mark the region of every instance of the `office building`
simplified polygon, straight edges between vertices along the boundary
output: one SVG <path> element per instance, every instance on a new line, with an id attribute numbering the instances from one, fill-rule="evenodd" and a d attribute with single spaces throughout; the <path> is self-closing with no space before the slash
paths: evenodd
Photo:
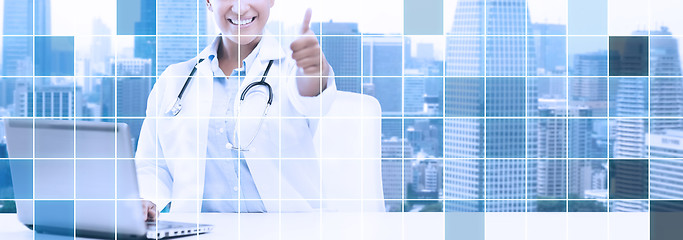
<path id="1" fill-rule="evenodd" d="M 657 133 L 648 134 L 648 145 L 650 149 L 651 160 L 650 161 L 650 198 L 655 199 L 679 199 L 683 198 L 683 189 L 680 188 L 683 186 L 683 162 L 679 159 L 683 158 L 683 131 L 670 129 Z"/>
<path id="2" fill-rule="evenodd" d="M 443 168 L 442 161 L 434 159 L 418 159 L 412 164 L 413 178 L 412 185 L 415 198 L 422 199 L 438 199 L 442 193 L 443 179 Z"/>
<path id="3" fill-rule="evenodd" d="M 557 24 L 533 23 L 530 27 L 531 34 L 538 35 L 528 39 L 529 48 L 533 48 L 535 55 L 534 57 L 535 63 L 529 63 L 535 65 L 535 68 L 530 68 L 528 74 L 532 76 L 534 75 L 543 76 L 564 76 L 566 72 L 566 49 L 566 38 L 564 37 L 566 30 L 566 25 Z"/>
<path id="4" fill-rule="evenodd" d="M 616 116 L 650 116 L 652 121 L 647 121 L 648 119 L 619 118 L 616 122 L 616 137 L 614 146 L 614 158 L 645 158 L 649 157 L 647 138 L 650 132 L 655 136 L 659 134 L 674 133 L 666 130 L 680 130 L 683 125 L 683 121 L 678 118 L 656 118 L 663 117 L 681 116 L 683 99 L 683 84 L 680 78 L 652 77 L 649 87 L 644 79 L 620 78 L 616 97 L 617 109 Z M 651 35 L 660 35 L 650 41 L 650 76 L 681 76 L 681 71 L 677 40 L 669 35 L 668 29 L 664 27 L 659 31 L 652 31 Z M 616 176 L 626 178 L 631 181 L 636 180 L 647 181 L 647 175 L 640 169 L 644 167 L 641 162 L 634 162 L 623 167 L 626 173 Z M 640 211 L 648 209 L 645 204 L 638 202 L 622 202 L 614 204 L 614 211 Z M 620 188 L 616 194 L 625 195 L 634 195 L 647 190 L 647 183 L 636 182 L 631 184 L 626 188 Z M 655 170 L 661 166 L 655 165 Z M 634 174 L 629 177 L 628 173 Z M 660 153 L 655 151 L 655 155 Z M 618 181 L 621 179 L 612 179 Z"/>
<path id="5" fill-rule="evenodd" d="M 425 90 L 425 77 L 414 77 L 410 76 L 404 78 L 404 107 L 403 111 L 405 115 L 420 113 L 424 113 L 424 98 L 426 93 Z"/>
<path id="6" fill-rule="evenodd" d="M 405 191 L 407 187 L 412 181 L 412 164 L 410 158 L 413 158 L 413 150 L 409 143 L 402 139 L 395 137 L 382 140 L 382 179 L 384 195 L 384 199 L 394 199 L 399 200 L 405 198 Z M 401 203 L 397 201 L 387 201 L 387 210 L 401 210 Z"/>
<path id="7" fill-rule="evenodd" d="M 131 136 L 134 140 L 134 146 L 137 146 L 137 141 L 141 128 L 147 105 L 147 100 L 152 88 L 152 84 L 153 77 L 138 77 L 141 76 L 148 76 L 152 68 L 152 61 L 149 59 L 141 59 L 136 58 L 132 59 L 119 59 L 117 63 L 117 68 L 121 76 L 133 76 L 131 77 L 119 77 L 116 81 L 116 115 L 121 119 L 117 120 L 128 124 L 131 132 Z M 103 96 L 109 98 L 113 97 L 107 88 L 113 87 L 113 81 L 107 81 L 103 86 Z M 111 114 L 111 107 L 103 105 L 103 114 Z M 102 100 L 105 102 L 115 102 L 110 99 Z M 126 117 L 135 117 L 133 118 L 124 118 Z"/>
<path id="8" fill-rule="evenodd" d="M 19 81 L 14 92 L 14 102 L 16 116 L 24 117 L 37 116 L 35 117 L 64 118 L 68 118 L 76 116 L 82 116 L 82 111 L 75 106 L 80 104 L 75 103 L 82 101 L 82 95 L 80 87 L 75 88 L 71 85 L 56 85 L 41 84 L 33 88 L 31 82 L 25 81 Z"/>
<path id="9" fill-rule="evenodd" d="M 133 32 L 136 36 L 134 38 L 134 58 L 147 59 L 151 60 L 151 65 L 152 67 L 150 75 L 156 75 L 156 63 L 157 59 L 156 44 L 156 37 L 157 31 L 156 27 L 157 23 L 156 14 L 156 0 L 140 0 L 140 16 L 136 18 L 139 20 L 135 22 Z M 140 36 L 145 35 L 147 36 Z"/>
<path id="10" fill-rule="evenodd" d="M 318 35 L 323 34 L 320 40 L 321 47 L 329 64 L 331 65 L 337 78 L 335 79 L 338 90 L 361 93 L 361 38 L 357 23 L 339 23 L 331 22 L 311 23 L 311 29 Z"/>
<path id="11" fill-rule="evenodd" d="M 525 141 L 526 129 L 524 119 L 446 119 L 444 123 L 444 153 L 446 158 L 458 158 L 445 161 L 445 198 L 488 199 L 524 199 L 526 195 L 525 161 L 500 159 L 492 160 L 496 158 L 525 157 Z M 526 71 L 527 51 L 525 38 L 521 37 L 468 37 L 453 36 L 446 39 L 446 76 L 524 76 Z M 446 80 L 446 96 L 457 96 L 445 99 L 446 112 L 453 111 L 459 116 L 524 116 L 526 105 L 526 88 L 523 77 L 490 78 L 486 80 L 483 78 Z M 503 0 L 485 7 L 480 1 L 472 0 L 458 1 L 455 11 L 453 28 L 450 34 L 483 35 L 525 34 L 528 18 L 525 0 Z M 486 211 L 526 211 L 525 202 L 516 201 L 494 201 L 486 203 Z M 482 204 L 469 204 L 446 205 L 446 211 L 484 211 Z M 511 98 L 495 100 L 505 95 Z"/>
<path id="12" fill-rule="evenodd" d="M 379 102 L 382 108 L 383 115 L 391 114 L 396 115 L 400 115 L 403 109 L 403 100 L 407 98 L 403 94 L 403 90 L 407 88 L 403 83 L 403 78 L 401 77 L 403 73 L 402 61 L 403 41 L 401 37 L 395 37 L 375 35 L 368 35 L 363 37 L 362 47 L 363 51 L 363 74 L 364 78 L 369 78 L 368 82 L 374 86 L 374 96 Z M 412 85 L 419 84 L 419 80 L 412 80 L 407 81 Z M 421 94 L 425 93 L 416 93 L 420 90 L 411 93 L 409 89 L 409 94 Z M 407 110 L 413 110 L 415 104 L 411 104 L 411 107 Z M 420 87 L 424 90 L 424 86 Z M 422 100 L 418 98 L 418 101 Z"/>
<path id="13" fill-rule="evenodd" d="M 159 35 L 178 35 L 158 37 L 158 52 L 156 68 L 156 72 L 160 74 L 170 65 L 176 63 L 186 61 L 196 56 L 205 46 L 196 35 L 207 35 L 206 29 L 207 19 L 207 10 L 205 4 L 192 1 L 176 0 L 157 0 L 157 31 Z"/>
<path id="14" fill-rule="evenodd" d="M 3 14 L 3 23 L 2 56 L 0 72 L 3 76 L 31 76 L 33 72 L 33 39 L 29 37 L 10 36 L 13 35 L 29 35 L 33 34 L 34 10 L 32 1 L 4 1 Z M 16 80 L 11 78 L 2 78 L 0 81 L 0 106 L 7 107 L 12 104 Z M 35 10 L 48 16 L 36 16 L 36 21 L 45 23 L 44 19 L 49 19 L 49 11 L 44 12 L 45 7 L 40 7 Z M 36 4 L 41 3 L 45 4 L 50 2 L 42 1 L 36 1 Z"/>

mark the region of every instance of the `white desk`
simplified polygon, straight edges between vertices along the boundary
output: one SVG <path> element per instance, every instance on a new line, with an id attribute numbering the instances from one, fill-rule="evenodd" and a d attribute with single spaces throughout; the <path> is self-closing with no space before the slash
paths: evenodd
<path id="1" fill-rule="evenodd" d="M 297 239 L 381 239 L 402 240 L 417 239 L 421 240 L 440 239 L 462 239 L 463 235 L 458 228 L 462 222 L 450 219 L 452 213 L 399 213 L 270 213 L 261 214 L 203 213 L 198 215 L 194 214 L 163 214 L 160 219 L 176 221 L 208 223 L 215 225 L 212 233 L 195 236 L 184 237 L 178 239 Z M 562 240 L 566 239 L 597 240 L 636 240 L 649 239 L 649 213 L 561 213 L 484 213 L 484 230 L 486 240 L 542 240 L 553 239 Z M 33 239 L 34 232 L 28 229 L 18 222 L 15 214 L 0 214 L 0 239 Z M 50 239 L 71 239 L 73 238 L 50 235 Z M 466 216 L 463 221 L 478 221 Z"/>
<path id="2" fill-rule="evenodd" d="M 197 216 L 196 214 L 162 214 L 161 219 L 174 221 L 208 223 L 214 225 L 214 229 L 211 233 L 194 236 L 190 236 L 177 239 L 298 239 L 402 239 L 402 234 L 406 234 L 404 239 L 444 239 L 444 213 L 302 213 L 249 213 L 245 214 L 223 213 L 202 213 Z M 0 214 L 0 239 L 33 239 L 34 232 L 28 229 L 18 221 L 15 214 Z M 51 239 L 71 239 L 73 238 L 50 235 Z"/>

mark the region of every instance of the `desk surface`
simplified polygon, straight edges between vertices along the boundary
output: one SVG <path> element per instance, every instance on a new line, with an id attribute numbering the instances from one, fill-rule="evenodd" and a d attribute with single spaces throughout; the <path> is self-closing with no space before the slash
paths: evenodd
<path id="1" fill-rule="evenodd" d="M 174 239 L 403 239 L 444 239 L 444 213 L 318 213 L 253 213 L 239 214 L 231 213 L 171 214 L 162 214 L 160 220 L 206 223 L 214 225 L 214 229 L 211 233 Z M 0 214 L 0 239 L 33 239 L 34 232 L 28 229 L 18 221 L 15 214 Z M 50 239 L 72 239 L 74 238 L 50 235 Z"/>
<path id="2" fill-rule="evenodd" d="M 161 220 L 206 223 L 214 225 L 214 230 L 210 233 L 197 236 L 190 236 L 177 239 L 324 239 L 399 239 L 403 240 L 416 239 L 422 240 L 437 239 L 479 239 L 498 240 L 597 239 L 641 240 L 649 238 L 649 213 L 567 213 L 561 212 L 543 213 L 364 213 L 316 213 L 254 213 L 238 214 L 232 213 L 170 214 L 162 214 Z M 34 232 L 23 226 L 17 219 L 15 214 L 0 214 L 0 239 L 34 239 Z M 51 235 L 47 238 L 36 234 L 36 239 L 74 239 L 73 238 Z M 482 233 L 473 238 L 465 232 L 472 232 L 474 225 L 474 232 Z"/>

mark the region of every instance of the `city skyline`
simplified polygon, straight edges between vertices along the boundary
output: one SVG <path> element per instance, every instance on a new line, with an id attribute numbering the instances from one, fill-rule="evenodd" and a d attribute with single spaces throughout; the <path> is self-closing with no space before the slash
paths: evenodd
<path id="1" fill-rule="evenodd" d="M 345 35 L 322 37 L 323 49 L 336 74 L 338 89 L 372 95 L 382 104 L 383 165 L 387 171 L 385 190 L 392 199 L 419 198 L 429 200 L 468 199 L 507 199 L 503 201 L 476 202 L 472 205 L 445 205 L 445 210 L 536 211 L 536 199 L 606 199 L 610 194 L 630 196 L 631 192 L 607 192 L 608 183 L 623 176 L 606 170 L 613 163 L 611 158 L 649 158 L 647 135 L 680 138 L 680 134 L 669 130 L 683 126 L 681 119 L 657 119 L 657 117 L 683 117 L 683 108 L 668 107 L 683 103 L 679 39 L 668 27 L 650 31 L 631 31 L 633 35 L 647 36 L 624 38 L 626 42 L 611 42 L 619 38 L 606 37 L 563 36 L 568 24 L 528 24 L 532 16 L 525 0 L 505 0 L 516 7 L 491 7 L 485 15 L 478 0 L 462 0 L 463 7 L 455 8 L 452 28 L 443 36 L 407 36 L 361 32 L 361 23 L 338 21 L 314 22 L 313 26 L 322 26 L 323 34 Z M 75 39 L 75 77 L 36 78 L 36 86 L 21 85 L 23 90 L 11 90 L 13 99 L 0 98 L 0 110 L 15 100 L 14 116 L 27 116 L 35 111 L 35 116 L 112 118 L 118 116 L 131 125 L 134 137 L 142 120 L 125 118 L 144 116 L 145 100 L 157 75 L 169 64 L 193 57 L 204 39 L 192 37 L 142 36 L 93 37 L 87 51 L 81 50 L 78 42 L 89 38 L 76 35 Z M 169 17 L 154 24 L 156 34 L 188 34 L 211 30 L 192 24 L 170 29 L 167 24 L 178 24 L 177 19 L 200 21 L 205 18 L 177 10 L 186 6 L 162 4 L 167 2 L 157 0 L 158 13 Z M 75 108 L 33 109 L 29 95 L 35 93 L 37 103 L 72 101 Z M 609 205 L 611 210 L 642 211 L 644 206 L 623 201 Z M 96 20 L 86 31 L 114 32 L 117 28 Z M 625 173 L 641 174 L 642 164 L 616 164 Z M 3 69 L 24 70 L 14 75 L 22 75 L 31 70 L 18 63 L 4 60 Z M 3 53 L 40 58 L 41 54 L 12 51 L 4 45 Z M 59 65 L 35 65 L 36 72 L 55 72 Z M 4 94 L 14 88 L 15 80 L 8 78 L 0 86 Z M 56 23 L 45 20 L 50 28 L 40 31 L 57 34 L 65 30 L 55 30 Z M 660 172 L 676 165 L 662 160 L 657 166 Z M 134 31 L 149 31 L 150 19 L 141 19 L 143 27 Z M 49 51 L 68 51 L 48 41 Z M 575 161 L 567 158 L 593 158 L 605 160 Z M 483 17 L 494 19 L 484 28 Z M 404 205 L 392 207 L 405 211 L 411 210 Z M 539 34 L 525 39 L 527 31 Z M 658 146 L 672 148 L 662 141 Z M 114 68 L 119 79 L 113 80 Z"/>

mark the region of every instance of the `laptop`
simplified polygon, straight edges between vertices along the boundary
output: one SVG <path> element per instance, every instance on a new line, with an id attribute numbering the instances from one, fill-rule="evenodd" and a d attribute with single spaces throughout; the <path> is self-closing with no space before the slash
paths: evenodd
<path id="1" fill-rule="evenodd" d="M 128 126 L 124 123 L 98 122 L 66 120 L 22 119 L 5 119 L 6 137 L 10 163 L 15 199 L 30 199 L 16 201 L 17 214 L 20 222 L 37 232 L 53 234 L 103 238 L 145 238 L 154 239 L 206 233 L 213 229 L 213 225 L 159 221 L 146 223 L 139 194 L 132 142 Z"/>

